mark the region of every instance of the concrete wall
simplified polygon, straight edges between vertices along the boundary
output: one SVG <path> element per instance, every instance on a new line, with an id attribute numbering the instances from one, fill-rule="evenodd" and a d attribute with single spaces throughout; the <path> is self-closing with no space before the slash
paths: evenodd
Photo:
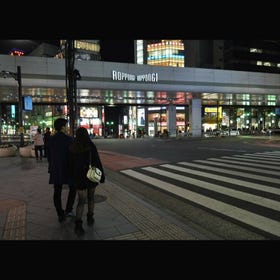
<path id="1" fill-rule="evenodd" d="M 82 79 L 79 83 L 79 88 L 90 89 L 105 89 L 145 91 L 145 90 L 164 91 L 205 92 L 270 94 L 280 94 L 280 74 L 275 74 L 211 69 L 162 67 L 147 65 L 141 65 L 125 63 L 121 63 L 94 61 L 76 61 L 75 67 L 80 72 Z M 65 88 L 65 61 L 60 59 L 40 57 L 16 56 L 0 55 L 0 71 L 4 70 L 9 71 L 16 72 L 17 65 L 21 65 L 23 87 L 44 87 Z M 112 70 L 123 72 L 135 75 L 140 75 L 150 73 L 158 73 L 158 82 L 154 83 L 148 82 L 126 81 L 112 81 Z M 0 86 L 15 86 L 15 82 L 11 79 L 0 79 Z"/>

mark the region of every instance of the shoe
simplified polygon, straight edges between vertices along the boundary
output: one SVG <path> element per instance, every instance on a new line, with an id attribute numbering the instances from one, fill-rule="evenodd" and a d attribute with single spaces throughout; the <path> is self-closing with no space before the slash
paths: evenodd
<path id="1" fill-rule="evenodd" d="M 75 217 L 74 213 L 71 211 L 69 212 L 65 212 L 65 216 L 68 217 Z"/>
<path id="2" fill-rule="evenodd" d="M 79 220 L 75 221 L 75 233 L 80 236 L 86 233 L 85 232 L 85 231 L 83 227 L 82 226 L 82 220 Z"/>
<path id="3" fill-rule="evenodd" d="M 60 215 L 58 216 L 58 220 L 60 223 L 66 220 L 66 218 L 65 214 Z"/>
<path id="4" fill-rule="evenodd" d="M 91 226 L 94 224 L 95 220 L 93 216 L 93 214 L 87 214 L 87 223 L 90 227 Z"/>

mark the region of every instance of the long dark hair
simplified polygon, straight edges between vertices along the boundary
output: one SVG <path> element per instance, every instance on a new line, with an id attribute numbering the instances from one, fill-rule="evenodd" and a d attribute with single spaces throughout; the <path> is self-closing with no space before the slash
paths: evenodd
<path id="1" fill-rule="evenodd" d="M 76 153 L 83 152 L 89 150 L 92 144 L 91 140 L 88 133 L 87 129 L 83 127 L 79 127 L 76 131 L 76 135 L 72 143 L 69 148 L 71 152 Z"/>

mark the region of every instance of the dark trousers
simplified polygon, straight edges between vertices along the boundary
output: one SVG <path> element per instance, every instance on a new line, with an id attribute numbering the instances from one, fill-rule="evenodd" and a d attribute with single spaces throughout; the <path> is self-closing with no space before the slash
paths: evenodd
<path id="1" fill-rule="evenodd" d="M 94 196 L 96 188 L 97 187 L 92 187 L 94 188 L 89 188 L 81 190 L 78 189 L 77 191 L 78 197 L 78 201 L 76 209 L 76 220 L 82 220 L 84 209 L 85 204 L 87 203 L 88 205 L 88 210 L 87 214 L 89 215 L 93 215 L 94 213 L 94 207 L 95 205 L 94 200 Z"/>
<path id="2" fill-rule="evenodd" d="M 49 147 L 45 145 L 44 148 L 44 155 L 47 159 L 48 162 L 50 162 L 50 148 Z"/>
<path id="3" fill-rule="evenodd" d="M 60 184 L 54 184 L 54 190 L 53 199 L 54 205 L 56 209 L 57 213 L 58 216 L 62 216 L 64 213 L 64 211 L 62 207 L 62 202 L 61 198 L 62 190 L 62 185 Z M 73 206 L 75 201 L 76 194 L 76 190 L 74 187 L 70 186 L 69 185 L 69 189 L 67 201 L 66 205 L 65 212 L 70 212 L 73 210 Z"/>
<path id="4" fill-rule="evenodd" d="M 48 173 L 50 173 L 50 168 L 51 156 L 50 147 L 46 145 L 45 146 L 45 156 L 47 157 L 48 165 Z"/>
<path id="5" fill-rule="evenodd" d="M 43 146 L 39 146 L 35 145 L 35 156 L 37 160 L 39 157 L 39 155 L 41 160 L 43 156 Z"/>

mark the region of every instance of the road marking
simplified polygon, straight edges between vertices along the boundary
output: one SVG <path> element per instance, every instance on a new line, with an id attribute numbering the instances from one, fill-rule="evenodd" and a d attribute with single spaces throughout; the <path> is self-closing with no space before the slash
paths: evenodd
<path id="1" fill-rule="evenodd" d="M 214 179 L 220 181 L 237 185 L 244 187 L 266 192 L 278 195 L 280 195 L 280 189 L 260 184 L 249 182 L 247 181 L 245 186 L 245 181 L 243 180 L 227 177 L 209 173 L 207 172 L 203 172 L 192 169 L 184 168 L 180 168 L 178 165 L 174 166 L 167 164 L 163 164 L 165 165 L 160 165 L 166 167 L 167 167 L 176 171 L 176 170 L 184 172 L 188 172 L 192 174 L 197 175 L 208 178 Z M 192 164 L 186 163 L 183 164 L 186 165 L 192 166 Z M 280 205 L 279 201 L 278 204 Z"/>
<path id="2" fill-rule="evenodd" d="M 235 206 L 233 206 L 215 199 L 194 192 L 177 186 L 166 182 L 138 172 L 133 170 L 122 170 L 121 172 L 136 179 L 141 180 L 158 188 L 169 192 L 186 199 L 195 202 L 195 203 L 220 213 L 254 227 L 270 233 L 276 236 L 280 236 L 280 223 L 276 221 L 271 219 L 248 211 Z M 148 170 L 152 168 L 147 166 Z"/>
<path id="3" fill-rule="evenodd" d="M 216 148 L 202 147 L 197 147 L 197 149 L 201 149 L 212 150 L 216 150 L 227 151 L 242 152 L 248 152 L 245 150 L 229 149 L 221 148 Z"/>
<path id="4" fill-rule="evenodd" d="M 256 167 L 267 168 L 276 170 L 280 170 L 280 166 L 264 166 L 260 164 L 249 163 L 247 162 L 242 162 L 240 161 L 236 158 L 224 156 L 225 157 L 219 158 L 212 158 L 211 160 L 220 162 L 236 164 L 247 166 L 252 166 Z M 232 160 L 227 160 L 227 159 L 231 159 Z"/>
<path id="5" fill-rule="evenodd" d="M 218 168 L 207 166 L 196 164 L 191 164 L 183 162 L 180 162 L 180 164 L 191 165 L 194 167 L 204 168 L 205 169 L 224 173 L 238 176 L 252 179 L 252 178 L 257 180 L 274 183 L 277 184 L 279 183 L 279 179 L 268 177 L 263 176 L 259 175 L 242 172 L 235 171 L 222 168 Z M 234 167 L 233 165 L 224 164 L 220 164 L 216 162 L 214 162 L 203 160 L 195 160 L 195 162 L 196 162 L 213 165 L 221 166 Z"/>
<path id="6" fill-rule="evenodd" d="M 280 151 L 258 153 L 259 160 L 251 159 L 251 154 L 246 154 L 239 158 L 237 154 L 231 157 L 210 158 L 206 160 L 194 160 L 194 162 L 179 162 L 172 164 L 167 163 L 156 166 L 143 167 L 136 170 L 127 169 L 120 172 L 154 186 L 159 189 L 166 191 L 202 206 L 210 209 L 241 222 L 274 235 L 280 238 L 280 205 L 279 201 L 280 191 L 279 185 L 280 173 L 273 170 L 279 170 L 278 162 L 274 161 L 268 161 L 263 159 L 276 159 L 280 158 Z M 224 185 L 209 182 L 207 178 L 228 184 Z M 254 173 L 263 173 L 275 176 L 262 176 Z M 246 172 L 235 171 L 231 169 L 239 169 L 246 170 Z M 249 192 L 249 189 L 259 191 L 259 193 L 255 193 Z M 188 190 L 192 186 L 199 187 L 194 190 Z M 264 169 L 260 163 L 265 164 L 263 163 L 267 162 Z M 233 185 L 239 186 L 238 190 L 234 189 Z M 165 178 L 169 178 L 172 182 L 167 182 Z M 245 179 L 234 178 L 234 176 L 242 177 Z M 184 183 L 176 185 L 176 181 Z M 217 173 L 222 173 L 221 176 L 210 171 Z M 275 187 L 271 186 L 271 182 L 275 184 Z M 212 192 L 203 192 L 204 189 Z M 252 181 L 257 179 L 260 183 Z M 229 203 L 223 202 L 228 200 Z M 251 204 L 244 204 L 246 202 Z M 263 209 L 258 207 L 264 207 Z"/>

